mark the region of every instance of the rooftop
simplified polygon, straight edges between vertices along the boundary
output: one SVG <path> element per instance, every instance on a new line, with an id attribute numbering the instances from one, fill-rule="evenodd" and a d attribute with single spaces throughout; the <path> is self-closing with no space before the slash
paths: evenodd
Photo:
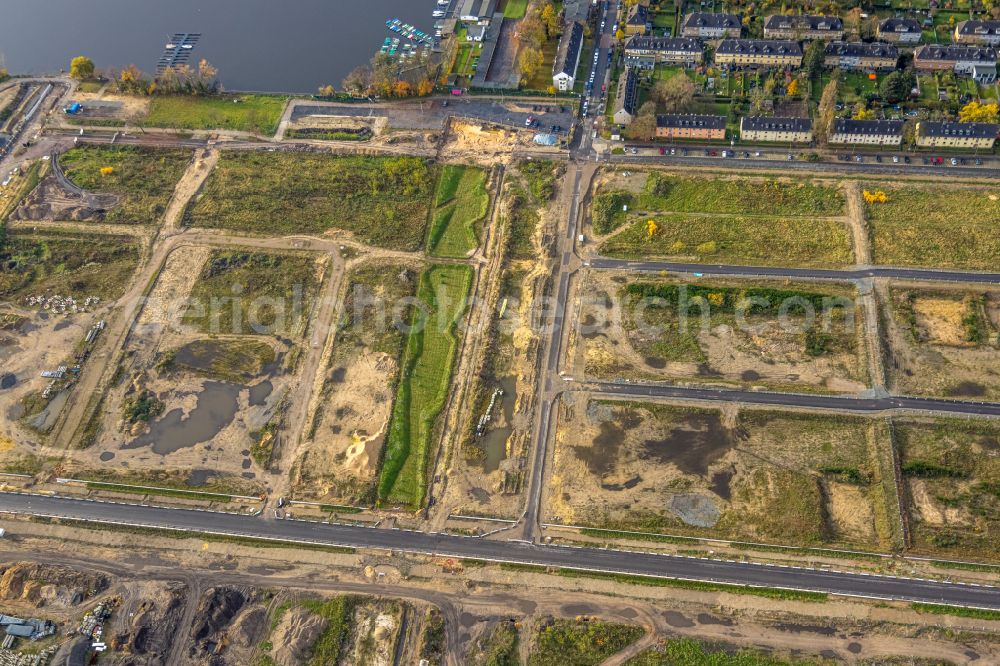
<path id="1" fill-rule="evenodd" d="M 879 29 L 884 32 L 911 33 L 920 33 L 922 29 L 919 21 L 913 18 L 897 17 L 892 17 L 883 20 L 879 25 Z"/>
<path id="2" fill-rule="evenodd" d="M 958 23 L 956 27 L 956 32 L 961 35 L 976 36 L 1000 36 L 1000 21 L 996 20 L 965 20 Z"/>
<path id="3" fill-rule="evenodd" d="M 802 132 L 811 131 L 812 125 L 811 118 L 780 117 L 746 116 L 741 119 L 741 126 L 742 130 L 763 131 Z"/>
<path id="4" fill-rule="evenodd" d="M 940 137 L 981 138 L 995 138 L 1000 130 L 1000 125 L 985 123 L 967 123 L 948 121 L 920 121 L 918 125 L 918 133 L 925 136 Z"/>
<path id="5" fill-rule="evenodd" d="M 834 123 L 834 134 L 865 135 L 876 135 L 897 136 L 901 135 L 904 122 L 901 120 L 870 120 L 836 119 Z"/>
<path id="6" fill-rule="evenodd" d="M 573 22 L 572 27 L 564 33 L 560 41 L 554 65 L 554 73 L 564 73 L 571 77 L 575 76 L 575 72 L 583 42 L 583 35 L 584 31 L 582 23 L 577 22 Z"/>
<path id="7" fill-rule="evenodd" d="M 786 55 L 801 56 L 803 52 L 801 46 L 798 42 L 789 40 L 762 40 L 740 39 L 726 39 L 718 46 L 717 53 L 726 54 L 749 54 L 772 55 Z"/>
<path id="8" fill-rule="evenodd" d="M 626 67 L 622 74 L 620 75 L 616 92 L 615 111 L 624 110 L 631 114 L 635 114 L 637 105 L 637 78 L 635 72 L 632 67 Z"/>
<path id="9" fill-rule="evenodd" d="M 915 58 L 926 60 L 951 61 L 972 61 L 997 63 L 997 51 L 994 47 L 980 46 L 956 45 L 929 44 L 918 47 L 915 52 Z"/>
<path id="10" fill-rule="evenodd" d="M 853 57 L 880 57 L 897 59 L 899 56 L 899 50 L 895 45 L 882 42 L 851 42 L 835 41 L 828 44 L 825 49 L 825 55 L 830 56 Z"/>
<path id="11" fill-rule="evenodd" d="M 726 117 L 713 115 L 675 114 L 658 114 L 656 118 L 657 127 L 672 128 L 715 129 L 725 129 L 726 125 Z"/>
<path id="12" fill-rule="evenodd" d="M 807 15 L 771 15 L 766 18 L 764 28 L 766 30 L 786 30 L 793 29 L 817 31 L 838 31 L 843 30 L 843 22 L 839 17 L 833 16 Z"/>
<path id="13" fill-rule="evenodd" d="M 639 2 L 630 8 L 627 14 L 626 21 L 626 25 L 635 25 L 644 26 L 649 21 L 648 8 Z"/>
<path id="14" fill-rule="evenodd" d="M 699 53 L 704 50 L 704 45 L 700 40 L 691 38 L 676 38 L 656 37 L 637 35 L 631 38 L 627 41 L 625 46 L 626 50 L 632 49 L 643 50 Z"/>
<path id="15" fill-rule="evenodd" d="M 711 13 L 695 12 L 688 15 L 684 22 L 684 27 L 701 28 L 734 29 L 742 29 L 742 24 L 738 15 L 722 13 Z"/>

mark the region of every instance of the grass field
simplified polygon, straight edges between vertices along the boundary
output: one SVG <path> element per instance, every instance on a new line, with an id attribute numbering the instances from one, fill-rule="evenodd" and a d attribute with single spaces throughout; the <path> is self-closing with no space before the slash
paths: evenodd
<path id="1" fill-rule="evenodd" d="M 30 295 L 57 295 L 81 300 L 89 296 L 96 296 L 106 300 L 118 298 L 124 291 L 139 260 L 139 249 L 131 238 L 108 236 L 86 236 L 53 233 L 31 234 L 10 234 L 0 246 L 0 300 L 17 300 Z"/>
<path id="2" fill-rule="evenodd" d="M 525 16 L 528 4 L 528 0 L 507 0 L 503 12 L 505 19 L 519 19 Z"/>
<path id="3" fill-rule="evenodd" d="M 891 187 L 871 185 L 865 189 L 884 191 L 888 196 L 888 203 L 865 204 L 865 212 L 872 238 L 875 263 L 887 265 L 905 265 L 986 270 L 995 270 L 1000 262 L 1000 236 L 996 232 L 1000 219 L 1000 194 L 994 189 L 927 187 Z"/>
<path id="4" fill-rule="evenodd" d="M 702 263 L 726 263 L 767 266 L 772 265 L 816 267 L 843 266 L 851 263 L 853 256 L 850 234 L 846 226 L 837 221 L 812 218 L 782 218 L 703 216 L 668 214 L 653 216 L 658 229 L 651 239 L 648 235 L 647 216 L 640 216 L 627 224 L 626 228 L 602 244 L 600 250 L 606 256 L 626 258 L 645 258 L 654 257 Z"/>
<path id="5" fill-rule="evenodd" d="M 391 249 L 416 250 L 424 244 L 434 181 L 434 170 L 421 159 L 409 157 L 341 157 L 326 155 L 279 153 L 231 153 L 225 152 L 203 188 L 203 192 L 186 214 L 187 223 L 193 226 L 220 228 L 265 235 L 300 234 L 321 234 L 331 229 L 350 231 L 362 242 Z"/>
<path id="6" fill-rule="evenodd" d="M 59 162 L 70 181 L 86 190 L 116 194 L 122 197 L 120 204 L 107 213 L 107 222 L 151 224 L 159 221 L 175 188 L 192 156 L 191 151 L 141 148 L 132 146 L 110 147 L 86 146 L 71 149 L 59 157 Z M 100 171 L 109 166 L 113 171 L 105 175 Z"/>
<path id="7" fill-rule="evenodd" d="M 836 187 L 814 184 L 806 180 L 786 180 L 731 178 L 693 178 L 651 173 L 647 178 L 644 189 L 635 199 L 634 206 L 643 211 L 693 212 L 780 216 L 835 216 L 844 213 L 845 199 Z"/>
<path id="8" fill-rule="evenodd" d="M 207 129 L 237 130 L 268 136 L 275 134 L 286 101 L 285 97 L 252 94 L 228 95 L 213 96 L 153 96 L 150 101 L 149 114 L 141 121 L 144 126 L 194 130 Z"/>
<path id="9" fill-rule="evenodd" d="M 1000 448 L 1000 425 L 989 422 L 971 422 L 946 420 L 932 421 L 900 421 L 896 427 L 899 455 L 911 518 L 911 536 L 915 551 L 939 553 L 945 557 L 958 559 L 997 560 L 995 555 L 1000 545 L 1000 459 L 996 456 Z"/>
<path id="10" fill-rule="evenodd" d="M 432 454 L 435 425 L 446 401 L 459 340 L 457 326 L 464 309 L 472 278 L 472 271 L 466 266 L 436 265 L 422 273 L 416 297 L 425 305 L 423 313 L 418 309 L 413 318 L 414 327 L 409 334 L 401 367 L 401 377 L 394 406 L 379 483 L 379 499 L 391 503 L 418 507 L 423 503 L 427 486 L 427 466 Z"/>
<path id="11" fill-rule="evenodd" d="M 303 334 L 315 295 L 317 266 L 313 256 L 256 252 L 244 250 L 216 250 L 206 263 L 190 295 L 190 303 L 182 322 L 203 332 L 242 335 L 277 335 L 293 337 Z"/>
<path id="12" fill-rule="evenodd" d="M 562 666 L 570 663 L 576 666 L 592 666 L 601 663 L 614 654 L 620 651 L 643 636 L 644 630 L 638 626 L 611 623 L 595 620 L 580 620 L 554 619 L 545 626 L 541 627 L 534 639 L 533 647 L 527 662 L 528 666 Z"/>
<path id="13" fill-rule="evenodd" d="M 489 195 L 486 189 L 486 171 L 476 167 L 448 165 L 442 169 L 435 197 L 435 209 L 428 234 L 427 246 L 429 254 L 440 257 L 463 258 L 478 246 L 478 225 L 486 216 L 489 206 Z"/>

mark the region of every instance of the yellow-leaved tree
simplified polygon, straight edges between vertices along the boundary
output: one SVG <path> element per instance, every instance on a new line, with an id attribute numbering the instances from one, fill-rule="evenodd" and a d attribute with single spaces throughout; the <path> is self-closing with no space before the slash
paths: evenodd
<path id="1" fill-rule="evenodd" d="M 959 118 L 960 122 L 968 122 L 997 123 L 1000 116 L 998 112 L 998 105 L 996 102 L 990 103 L 982 103 L 978 101 L 971 101 L 959 110 Z"/>

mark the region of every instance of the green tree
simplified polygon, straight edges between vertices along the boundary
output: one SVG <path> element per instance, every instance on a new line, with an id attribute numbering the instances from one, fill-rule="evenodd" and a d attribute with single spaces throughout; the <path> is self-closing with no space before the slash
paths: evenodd
<path id="1" fill-rule="evenodd" d="M 907 99 L 912 89 L 916 84 L 916 78 L 914 74 L 911 70 L 906 70 L 902 71 L 895 71 L 884 77 L 880 84 L 880 95 L 884 101 L 891 104 L 895 104 Z"/>
<path id="2" fill-rule="evenodd" d="M 822 72 L 825 61 L 825 43 L 821 40 L 813 40 L 807 47 L 804 54 L 803 63 L 803 67 L 810 79 L 815 79 Z"/>
<path id="3" fill-rule="evenodd" d="M 85 80 L 93 77 L 95 70 L 95 66 L 92 60 L 85 56 L 78 56 L 72 59 L 70 66 L 70 76 L 79 80 Z"/>

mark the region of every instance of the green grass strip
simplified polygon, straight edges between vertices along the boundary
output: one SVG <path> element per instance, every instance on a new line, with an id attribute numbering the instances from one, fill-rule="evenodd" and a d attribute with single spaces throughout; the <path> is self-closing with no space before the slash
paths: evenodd
<path id="1" fill-rule="evenodd" d="M 109 483 L 87 481 L 86 487 L 93 490 L 142 495 L 152 495 L 208 501 L 231 502 L 233 498 L 229 495 L 175 489 L 152 487 L 147 488 Z"/>
<path id="2" fill-rule="evenodd" d="M 970 608 L 944 605 L 925 603 L 914 603 L 910 606 L 919 613 L 927 614 L 946 615 L 993 621 L 1000 621 L 1000 611 L 976 608 Z"/>
<path id="3" fill-rule="evenodd" d="M 380 500 L 417 508 L 423 503 L 427 487 L 427 467 L 433 447 L 433 437 L 436 421 L 446 403 L 458 342 L 458 321 L 464 311 L 473 273 L 467 265 L 433 265 L 421 275 L 417 296 L 424 308 L 415 308 L 405 350 L 378 489 Z"/>

